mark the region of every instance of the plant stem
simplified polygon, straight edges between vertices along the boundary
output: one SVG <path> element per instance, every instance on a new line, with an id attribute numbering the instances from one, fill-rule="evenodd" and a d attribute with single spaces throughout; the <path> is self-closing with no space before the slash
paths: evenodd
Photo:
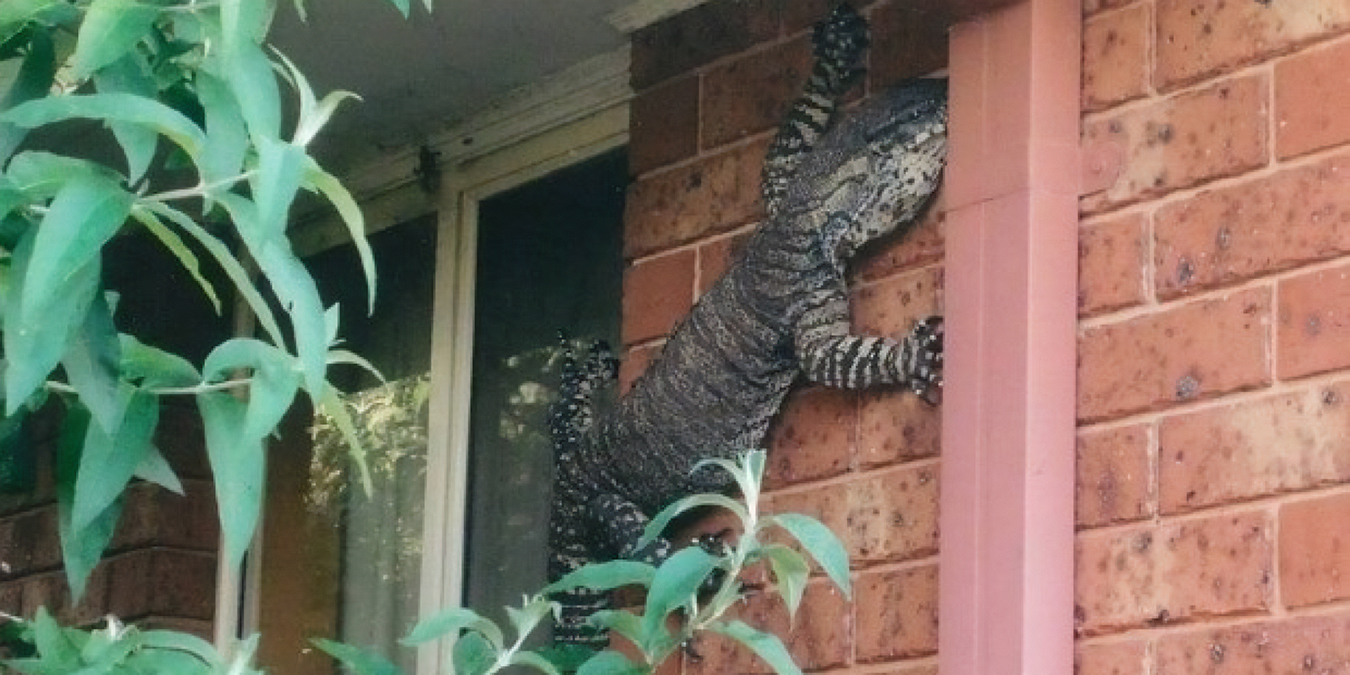
<path id="1" fill-rule="evenodd" d="M 210 383 L 204 383 L 187 387 L 167 387 L 142 389 L 144 392 L 159 396 L 182 395 L 194 395 L 205 393 L 224 391 L 248 387 L 251 383 L 251 378 L 242 378 Z M 45 386 L 48 390 L 59 393 L 78 394 L 77 390 L 67 383 L 56 381 L 46 381 Z"/>

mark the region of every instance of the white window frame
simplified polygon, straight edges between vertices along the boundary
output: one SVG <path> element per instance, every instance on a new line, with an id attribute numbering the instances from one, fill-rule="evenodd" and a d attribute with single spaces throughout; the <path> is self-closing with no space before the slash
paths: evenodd
<path id="1" fill-rule="evenodd" d="M 627 144 L 629 119 L 629 56 L 627 47 L 582 63 L 506 98 L 486 113 L 430 140 L 427 146 L 436 156 L 441 170 L 435 191 L 429 194 L 416 180 L 420 148 L 408 148 L 347 177 L 344 182 L 362 204 L 369 234 L 433 213 L 437 220 L 427 464 L 419 615 L 424 617 L 461 602 L 467 486 L 470 394 L 479 205 L 483 200 Z M 234 571 L 218 566 L 215 629 L 216 644 L 223 648 L 258 629 L 261 518 L 243 582 Z M 349 241 L 344 227 L 332 214 L 301 222 L 293 230 L 292 239 L 296 252 L 306 256 Z M 440 673 L 450 657 L 448 644 L 430 645 L 418 653 L 417 675 Z"/>

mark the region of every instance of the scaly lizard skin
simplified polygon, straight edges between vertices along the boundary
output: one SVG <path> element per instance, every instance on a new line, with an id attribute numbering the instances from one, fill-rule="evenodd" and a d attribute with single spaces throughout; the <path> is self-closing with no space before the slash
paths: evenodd
<path id="1" fill-rule="evenodd" d="M 550 535 L 550 577 L 555 579 L 587 562 L 623 558 L 659 563 L 671 554 L 671 544 L 662 538 L 639 550 L 636 545 L 649 516 L 681 497 L 700 492 L 724 492 L 732 487 L 722 473 L 709 469 L 692 470 L 697 462 L 758 447 L 791 386 L 798 380 L 851 389 L 899 384 L 928 399 L 941 385 L 942 337 L 940 318 L 923 319 L 904 340 L 850 334 L 845 264 L 864 243 L 913 225 L 938 185 L 946 154 L 946 82 L 932 79 L 912 80 L 880 94 L 836 121 L 840 100 L 857 77 L 867 39 L 864 19 L 842 4 L 815 28 L 815 63 L 808 83 L 784 121 L 765 159 L 762 190 L 767 219 L 750 237 L 739 260 L 695 305 L 649 368 L 605 415 L 593 413 L 592 394 L 613 380 L 614 360 L 600 347 L 579 363 L 569 355 L 559 400 L 549 416 L 557 457 Z M 584 623 L 587 616 L 608 604 L 607 594 L 582 591 L 560 595 L 564 615 L 554 634 L 557 642 L 603 647 L 606 637 Z"/>

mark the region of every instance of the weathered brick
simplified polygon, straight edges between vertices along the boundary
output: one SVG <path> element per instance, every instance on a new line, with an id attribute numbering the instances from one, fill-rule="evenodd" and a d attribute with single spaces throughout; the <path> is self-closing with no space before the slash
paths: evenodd
<path id="1" fill-rule="evenodd" d="M 1260 385 L 1270 381 L 1268 346 L 1271 297 L 1266 289 L 1248 289 L 1085 330 L 1079 338 L 1078 373 L 1078 416 L 1083 421 L 1106 419 Z"/>
<path id="2" fill-rule="evenodd" d="M 776 127 L 806 81 L 811 65 L 811 47 L 807 38 L 803 37 L 737 59 L 711 69 L 703 76 L 702 131 L 700 146 L 706 150 Z"/>
<path id="3" fill-rule="evenodd" d="M 857 611 L 856 657 L 859 662 L 866 663 L 926 655 L 936 652 L 938 624 L 938 565 L 924 565 L 908 569 L 859 574 L 856 579 L 854 594 Z"/>
<path id="4" fill-rule="evenodd" d="M 629 390 L 636 379 L 645 371 L 652 361 L 660 352 L 664 345 L 647 345 L 639 347 L 628 348 L 621 359 L 618 376 L 620 391 L 625 392 Z"/>
<path id="5" fill-rule="evenodd" d="M 1286 170 L 1245 184 L 1209 191 L 1160 209 L 1155 216 L 1155 277 L 1159 295 L 1168 298 L 1201 289 L 1229 284 L 1312 261 L 1330 258 L 1350 251 L 1350 156 L 1342 155 L 1304 167 Z"/>
<path id="6" fill-rule="evenodd" d="M 1350 494 L 1340 493 L 1319 498 L 1283 504 L 1279 513 L 1279 579 L 1282 601 L 1286 606 L 1295 607 L 1350 598 L 1350 580 L 1343 571 L 1350 570 L 1350 516 Z"/>
<path id="7" fill-rule="evenodd" d="M 1343 611 L 1333 615 L 1294 617 L 1207 630 L 1166 633 L 1159 637 L 1156 649 L 1156 675 L 1191 675 L 1197 673 L 1212 673 L 1216 675 L 1237 675 L 1267 673 L 1342 673 L 1350 659 L 1350 616 Z"/>
<path id="8" fill-rule="evenodd" d="M 893 276 L 878 282 L 855 288 L 851 302 L 852 321 L 855 332 L 868 335 L 884 335 L 899 339 L 907 335 L 916 320 L 939 313 L 941 306 L 941 295 L 943 284 L 943 270 L 938 265 Z"/>
<path id="9" fill-rule="evenodd" d="M 1166 514 L 1350 479 L 1350 383 L 1341 383 L 1165 418 L 1159 427 L 1160 507 Z"/>
<path id="10" fill-rule="evenodd" d="M 1343 65 L 1350 60 L 1350 40 L 1342 40 L 1328 48 L 1314 49 L 1277 62 L 1275 69 L 1276 148 L 1278 157 L 1285 158 L 1350 141 L 1350 117 L 1342 113 L 1350 107 L 1350 74 Z"/>
<path id="11" fill-rule="evenodd" d="M 944 252 L 946 215 L 943 194 L 941 188 L 930 206 L 915 225 L 905 232 L 886 237 L 863 248 L 852 262 L 853 268 L 852 276 L 854 280 L 866 282 L 879 280 L 903 272 L 942 261 Z"/>
<path id="12" fill-rule="evenodd" d="M 55 504 L 8 516 L 8 537 L 14 548 L 4 554 L 10 567 L 8 575 L 12 577 L 53 569 L 60 566 L 62 560 L 58 530 L 57 512 Z"/>
<path id="13" fill-rule="evenodd" d="M 1075 664 L 1074 671 L 1076 675 L 1145 675 L 1149 672 L 1147 668 L 1148 658 L 1148 642 L 1144 639 L 1103 643 L 1077 644 L 1075 651 Z"/>
<path id="14" fill-rule="evenodd" d="M 873 389 L 862 393 L 860 399 L 857 450 L 857 463 L 862 468 L 869 469 L 874 467 L 938 455 L 940 451 L 941 429 L 941 409 L 901 389 Z"/>
<path id="15" fill-rule="evenodd" d="M 852 466 L 857 437 L 858 401 L 856 392 L 833 388 L 818 387 L 796 392 L 789 396 L 780 414 L 772 424 L 766 442 L 769 449 L 765 478 L 767 486 L 774 487 L 835 476 L 844 473 Z"/>
<path id="16" fill-rule="evenodd" d="M 1149 430 L 1147 425 L 1134 425 L 1102 431 L 1088 431 L 1079 433 L 1076 456 L 1076 519 L 1079 527 L 1091 527 L 1138 520 L 1151 515 L 1151 496 L 1153 492 L 1153 477 L 1149 449 Z"/>
<path id="17" fill-rule="evenodd" d="M 625 344 L 634 344 L 667 334 L 692 307 L 696 256 L 694 249 L 685 249 L 674 253 L 640 261 L 628 268 L 625 273 L 622 307 L 623 339 Z"/>
<path id="18" fill-rule="evenodd" d="M 1143 272 L 1146 261 L 1145 232 L 1146 216 L 1136 213 L 1081 228 L 1079 234 L 1079 275 L 1078 306 L 1080 315 L 1085 316 L 1141 304 L 1145 299 Z"/>
<path id="19" fill-rule="evenodd" d="M 20 580 L 0 583 L 0 612 L 13 616 L 22 616 L 24 612 L 23 603 L 23 582 Z"/>
<path id="20" fill-rule="evenodd" d="M 1279 310 L 1277 329 L 1278 359 L 1276 371 L 1280 378 L 1291 378 L 1350 366 L 1350 264 L 1281 280 L 1278 286 Z"/>
<path id="21" fill-rule="evenodd" d="M 155 432 L 154 443 L 161 451 L 180 479 L 199 479 L 210 480 L 212 475 L 206 450 L 203 422 L 194 401 L 173 401 L 161 402 L 160 420 Z"/>
<path id="22" fill-rule="evenodd" d="M 1264 512 L 1245 512 L 1158 526 L 1079 533 L 1076 566 L 1076 628 L 1088 634 L 1195 619 L 1209 616 L 1266 611 L 1270 605 L 1273 569 L 1273 548 L 1271 524 Z"/>
<path id="23" fill-rule="evenodd" d="M 761 214 L 759 199 L 760 170 L 767 145 L 767 140 L 735 147 L 725 152 L 701 159 L 691 164 L 643 178 L 630 187 L 625 209 L 625 255 L 631 258 L 674 246 L 708 234 L 727 230 L 756 220 Z"/>
<path id="24" fill-rule="evenodd" d="M 1350 28 L 1350 6 L 1340 0 L 1302 0 L 1298 2 L 1234 2 L 1226 0 L 1157 0 L 1157 50 L 1156 83 L 1161 87 L 1168 87 L 1228 71 L 1306 41 Z"/>
<path id="25" fill-rule="evenodd" d="M 739 256 L 750 236 L 750 230 L 723 237 L 719 237 L 698 246 L 698 278 L 697 283 L 700 296 L 708 291 L 717 280 L 721 278 Z"/>
<path id="26" fill-rule="evenodd" d="M 815 579 L 808 584 L 795 619 L 790 621 L 786 607 L 776 592 L 759 593 L 733 611 L 732 615 L 761 630 L 780 636 L 797 664 L 806 671 L 814 671 L 846 665 L 851 653 L 851 605 L 828 580 Z M 767 673 L 773 670 L 740 644 L 706 632 L 692 645 L 702 659 L 690 662 L 687 672 L 691 675 L 711 675 L 725 673 Z"/>
<path id="27" fill-rule="evenodd" d="M 879 5 L 870 14 L 872 42 L 868 58 L 869 91 L 877 91 L 906 79 L 928 74 L 948 66 L 948 17 L 936 7 L 924 7 L 905 2 L 891 2 Z"/>
<path id="28" fill-rule="evenodd" d="M 915 467 L 904 466 L 872 474 L 859 479 L 773 495 L 772 511 L 800 513 L 818 519 L 839 535 L 848 550 L 851 562 L 855 565 L 920 558 L 936 553 L 938 542 L 937 508 L 938 504 L 937 465 L 927 464 Z"/>
<path id="29" fill-rule="evenodd" d="M 212 554 L 166 549 L 144 549 L 119 555 L 103 563 L 108 566 L 109 584 L 108 606 L 110 612 L 124 618 L 136 618 L 151 615 L 210 620 L 214 614 L 216 558 Z"/>
<path id="30" fill-rule="evenodd" d="M 1138 0 L 1083 0 L 1083 10 L 1085 15 L 1092 15 L 1107 10 L 1128 5 Z"/>
<path id="31" fill-rule="evenodd" d="M 1084 197 L 1081 203 L 1084 210 L 1092 212 L 1243 172 L 1264 165 L 1267 161 L 1268 79 L 1263 73 L 1224 81 L 1200 90 L 1185 93 L 1094 120 L 1085 124 L 1083 139 L 1084 145 L 1113 144 L 1121 148 L 1125 161 L 1124 169 L 1114 183 L 1102 191 Z"/>
<path id="32" fill-rule="evenodd" d="M 99 565 L 91 572 L 85 583 L 84 595 L 74 605 L 64 571 L 49 572 L 28 577 L 18 582 L 22 589 L 22 615 L 33 616 L 39 607 L 44 607 L 59 621 L 65 624 L 78 626 L 93 624 L 108 612 L 107 602 L 110 580 L 104 565 Z"/>
<path id="33" fill-rule="evenodd" d="M 631 171 L 638 175 L 667 164 L 693 157 L 698 151 L 699 100 L 700 82 L 698 76 L 687 76 L 639 93 L 631 103 L 630 139 L 628 152 Z"/>
<path id="34" fill-rule="evenodd" d="M 1083 59 L 1082 70 L 1082 107 L 1087 110 L 1098 110 L 1120 102 L 1140 97 L 1147 93 L 1149 78 L 1148 42 L 1150 29 L 1150 5 L 1140 4 L 1123 10 L 1088 19 L 1084 24 L 1082 40 Z"/>
<path id="35" fill-rule="evenodd" d="M 632 35 L 631 83 L 634 90 L 641 91 L 656 83 L 684 73 L 722 57 L 739 52 L 778 35 L 780 21 L 774 6 L 776 0 L 714 0 L 638 30 Z"/>

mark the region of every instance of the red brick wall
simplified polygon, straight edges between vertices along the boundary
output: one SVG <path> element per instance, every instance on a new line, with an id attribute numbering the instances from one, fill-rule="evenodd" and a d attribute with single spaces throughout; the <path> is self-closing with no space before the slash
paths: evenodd
<path id="1" fill-rule="evenodd" d="M 824 1 L 717 0 L 637 32 L 633 40 L 633 115 L 630 153 L 634 178 L 627 205 L 623 382 L 631 382 L 661 345 L 666 334 L 727 266 L 748 233 L 760 219 L 759 178 L 764 153 L 781 117 L 805 80 L 810 64 L 809 26 L 832 4 Z M 768 508 L 814 514 L 841 535 L 852 557 L 855 595 L 847 601 L 824 579 L 813 580 L 790 634 L 789 645 L 805 670 L 839 671 L 856 667 L 902 673 L 933 673 L 937 643 L 937 537 L 938 411 L 898 391 L 855 393 L 809 387 L 795 393 L 771 433 Z M 942 211 L 940 202 L 912 236 L 877 249 L 858 262 L 852 280 L 855 328 L 875 334 L 903 335 L 915 319 L 941 310 Z M 945 66 L 946 32 L 937 17 L 912 9 L 910 2 L 892 1 L 864 3 L 874 31 L 866 85 L 855 98 L 901 79 Z M 703 661 L 686 665 L 694 673 L 766 672 L 754 657 L 709 640 L 698 646 Z M 748 621 L 788 634 L 786 613 L 765 593 L 745 608 Z"/>
<path id="2" fill-rule="evenodd" d="M 29 493 L 0 496 L 0 612 L 29 617 L 42 605 L 64 622 L 77 625 L 95 624 L 108 614 L 149 627 L 171 627 L 210 637 L 215 601 L 216 551 L 219 533 L 200 422 L 193 406 L 165 405 L 155 443 L 181 477 L 186 495 L 181 497 L 153 485 L 137 482 L 126 493 L 120 524 L 103 562 L 92 572 L 82 601 L 73 607 L 62 567 L 50 457 L 54 454 L 57 430 L 54 414 L 39 414 L 31 428 L 39 462 L 36 488 Z"/>
<path id="3" fill-rule="evenodd" d="M 1203 0 L 1087 0 L 1084 31 L 1083 138 L 1102 176 L 1081 200 L 1077 606 L 1079 673 L 1312 672 L 1342 669 L 1350 651 L 1350 559 L 1350 270 L 1350 8 L 1344 0 L 1278 2 Z"/>

